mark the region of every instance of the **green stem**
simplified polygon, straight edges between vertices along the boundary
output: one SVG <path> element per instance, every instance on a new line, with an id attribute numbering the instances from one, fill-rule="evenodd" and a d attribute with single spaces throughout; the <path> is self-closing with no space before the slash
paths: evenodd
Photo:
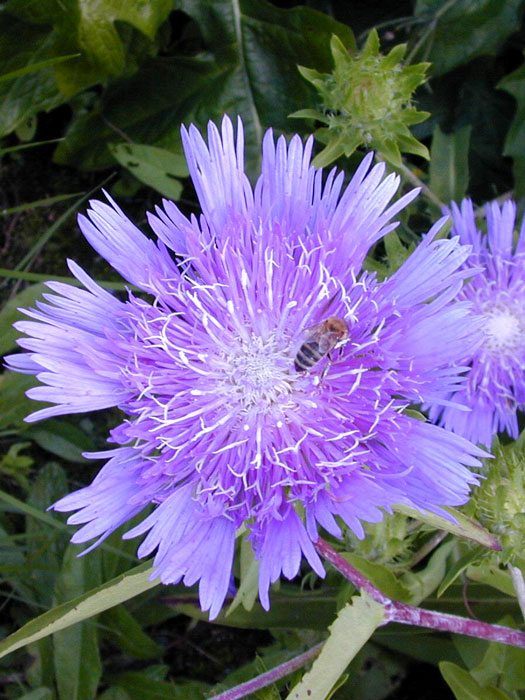
<path id="1" fill-rule="evenodd" d="M 446 206 L 444 202 L 438 198 L 426 184 L 403 162 L 397 168 L 404 177 L 407 180 L 417 187 L 421 189 L 421 193 L 435 206 L 436 206 L 441 213 Z"/>

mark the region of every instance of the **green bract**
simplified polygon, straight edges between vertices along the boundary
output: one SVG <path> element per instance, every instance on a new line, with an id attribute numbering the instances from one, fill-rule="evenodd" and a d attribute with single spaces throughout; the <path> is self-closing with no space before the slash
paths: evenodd
<path id="1" fill-rule="evenodd" d="M 296 112 L 291 116 L 301 118 L 316 119 L 327 126 L 316 131 L 316 136 L 326 146 L 313 162 L 315 166 L 324 167 L 342 155 L 349 156 L 360 145 L 377 150 L 381 156 L 395 165 L 401 164 L 401 152 L 412 153 L 428 159 L 428 150 L 411 133 L 408 127 L 425 120 L 430 114 L 417 111 L 411 101 L 414 90 L 425 81 L 425 73 L 430 64 L 424 63 L 408 66 L 403 65 L 402 61 L 407 45 L 396 45 L 386 56 L 380 53 L 378 33 L 372 29 L 362 50 L 347 49 L 336 35 L 332 36 L 331 45 L 334 67 L 332 73 L 325 73 L 299 66 L 299 70 L 305 79 L 314 85 L 320 96 L 322 105 L 321 110 L 307 109 Z"/>
<path id="2" fill-rule="evenodd" d="M 505 446 L 498 446 L 494 451 L 495 459 L 487 463 L 486 477 L 474 497 L 473 502 L 476 517 L 487 527 L 498 536 L 502 549 L 496 556 L 502 563 L 514 563 L 523 556 L 525 548 L 525 447 L 523 439 Z"/>

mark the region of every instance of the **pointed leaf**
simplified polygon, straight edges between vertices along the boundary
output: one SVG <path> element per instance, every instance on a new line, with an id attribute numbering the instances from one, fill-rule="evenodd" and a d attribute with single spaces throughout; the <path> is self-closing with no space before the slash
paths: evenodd
<path id="1" fill-rule="evenodd" d="M 430 178 L 429 187 L 436 196 L 444 202 L 458 201 L 464 197 L 467 191 L 469 179 L 468 161 L 471 127 L 467 125 L 450 134 L 443 133 L 438 125 L 435 129 L 432 142 L 430 168 Z"/>
<path id="2" fill-rule="evenodd" d="M 53 638 L 55 673 L 58 692 L 60 700 L 92 700 L 95 696 L 98 684 L 102 674 L 102 666 L 99 651 L 97 628 L 94 620 L 78 623 L 56 633 Z M 70 545 L 65 553 L 62 569 L 56 583 L 55 593 L 57 604 L 76 597 L 87 589 L 91 588 L 100 582 L 100 568 L 101 554 L 99 550 L 89 558 L 77 556 L 77 547 Z"/>
<path id="3" fill-rule="evenodd" d="M 177 153 L 156 147 L 140 144 L 124 144 L 110 146 L 110 150 L 117 161 L 139 180 L 163 195 L 175 201 L 179 199 L 183 186 L 181 179 L 188 176 L 188 171 L 185 159 L 182 153 Z"/>
<path id="4" fill-rule="evenodd" d="M 450 662 L 445 661 L 439 664 L 440 670 L 445 680 L 454 693 L 456 700 L 511 700 L 507 694 L 493 686 L 485 687 L 480 686 L 475 679 L 471 676 L 469 672 Z"/>
<path id="5" fill-rule="evenodd" d="M 306 673 L 298 685 L 294 687 L 288 696 L 288 700 L 312 700 L 312 698 L 326 698 L 351 661 L 376 630 L 384 622 L 385 612 L 383 606 L 363 593 L 352 599 L 352 603 L 345 606 L 338 614 L 336 619 L 329 628 L 330 635 L 318 657 L 314 662 L 310 671 Z"/>
<path id="6" fill-rule="evenodd" d="M 454 508 L 444 508 L 451 516 L 450 520 L 436 514 L 428 512 L 424 512 L 405 506 L 401 505 L 395 507 L 395 510 L 415 519 L 419 520 L 437 529 L 444 530 L 460 537 L 472 540 L 490 549 L 498 551 L 502 548 L 496 537 L 490 533 L 477 522 Z"/>
<path id="7" fill-rule="evenodd" d="M 69 627 L 74 624 L 90 618 L 99 613 L 136 596 L 158 585 L 158 581 L 150 581 L 152 570 L 150 562 L 146 562 L 124 574 L 92 590 L 54 608 L 29 622 L 20 629 L 0 642 L 0 658 L 32 642 Z"/>

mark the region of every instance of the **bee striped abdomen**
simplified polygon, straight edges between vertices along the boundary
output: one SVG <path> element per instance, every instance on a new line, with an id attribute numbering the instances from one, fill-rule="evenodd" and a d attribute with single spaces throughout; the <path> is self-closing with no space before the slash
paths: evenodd
<path id="1" fill-rule="evenodd" d="M 307 341 L 302 345 L 297 354 L 294 361 L 294 366 L 297 371 L 306 371 L 315 365 L 324 355 L 319 348 L 319 344 L 315 341 Z"/>

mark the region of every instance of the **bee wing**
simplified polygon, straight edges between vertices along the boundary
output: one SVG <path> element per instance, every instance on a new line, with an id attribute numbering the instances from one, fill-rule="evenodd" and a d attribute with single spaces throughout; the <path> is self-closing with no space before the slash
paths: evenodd
<path id="1" fill-rule="evenodd" d="M 317 343 L 320 353 L 324 355 L 329 352 L 333 348 L 337 341 L 336 334 L 326 330 L 325 321 L 306 328 L 304 332 L 305 341 Z"/>
<path id="2" fill-rule="evenodd" d="M 335 348 L 338 342 L 338 334 L 331 332 L 325 332 L 319 339 L 318 343 L 319 345 L 319 350 L 322 354 L 326 354 Z"/>

